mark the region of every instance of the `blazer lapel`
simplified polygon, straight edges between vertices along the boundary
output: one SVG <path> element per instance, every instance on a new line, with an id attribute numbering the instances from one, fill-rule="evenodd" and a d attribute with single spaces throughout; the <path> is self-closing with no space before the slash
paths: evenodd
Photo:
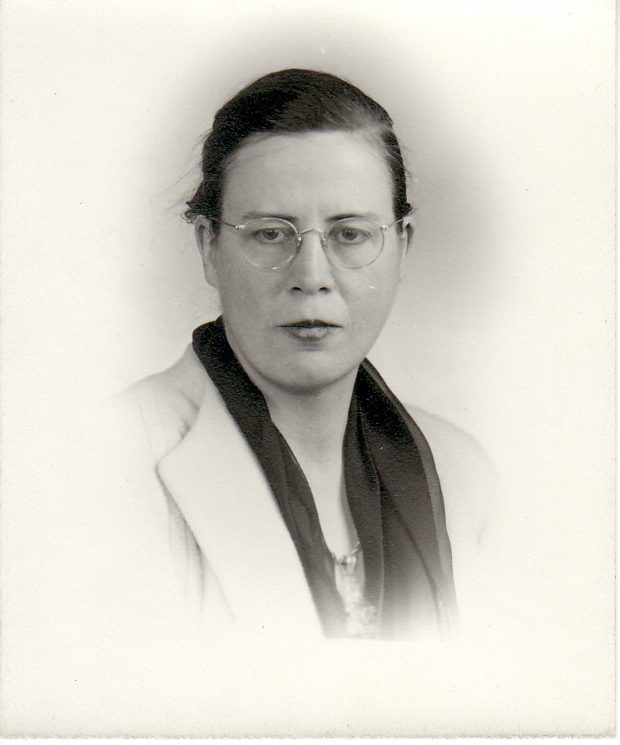
<path id="1" fill-rule="evenodd" d="M 321 634 L 321 627 L 299 558 L 266 479 L 252 452 L 226 408 L 219 394 L 209 379 L 205 379 L 205 392 L 195 422 L 182 442 L 163 458 L 159 466 L 159 474 L 182 513 L 220 586 L 239 629 L 272 631 L 290 629 L 298 633 L 303 626 L 308 633 Z"/>

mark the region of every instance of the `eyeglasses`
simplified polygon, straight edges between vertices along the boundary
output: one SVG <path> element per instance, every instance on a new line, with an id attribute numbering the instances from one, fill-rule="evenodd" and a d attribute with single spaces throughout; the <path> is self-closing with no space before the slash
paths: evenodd
<path id="1" fill-rule="evenodd" d="M 366 267 L 378 259 L 381 254 L 384 244 L 385 233 L 406 218 L 404 217 L 388 225 L 380 225 L 366 218 L 360 217 L 352 217 L 336 220 L 325 232 L 315 228 L 308 228 L 300 231 L 290 222 L 282 218 L 263 217 L 251 219 L 243 224 L 233 224 L 220 220 L 209 218 L 215 222 L 238 231 L 241 236 L 241 246 L 244 257 L 252 265 L 261 269 L 277 269 L 284 266 L 292 260 L 302 246 L 303 236 L 311 232 L 319 233 L 322 246 L 329 260 L 335 265 L 346 268 L 354 269 Z"/>

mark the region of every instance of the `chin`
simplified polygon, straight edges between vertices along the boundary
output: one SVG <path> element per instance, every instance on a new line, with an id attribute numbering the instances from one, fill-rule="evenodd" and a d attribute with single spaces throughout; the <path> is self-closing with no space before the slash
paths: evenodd
<path id="1" fill-rule="evenodd" d="M 336 365 L 326 362 L 321 364 L 305 365 L 292 365 L 285 371 L 278 371 L 268 377 L 274 384 L 292 393 L 304 394 L 317 393 L 324 389 L 337 384 L 352 374 L 356 374 L 359 363 L 352 365 Z"/>

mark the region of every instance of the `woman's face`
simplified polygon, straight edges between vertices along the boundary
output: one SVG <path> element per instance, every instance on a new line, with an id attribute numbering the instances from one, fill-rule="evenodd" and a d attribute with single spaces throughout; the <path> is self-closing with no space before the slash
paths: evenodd
<path id="1" fill-rule="evenodd" d="M 334 266 L 326 256 L 317 232 L 307 233 L 296 256 L 282 268 L 266 270 L 249 265 L 241 250 L 241 235 L 236 231 L 222 225 L 216 238 L 201 223 L 196 227 L 208 281 L 219 290 L 228 340 L 247 373 L 258 387 L 273 386 L 299 392 L 319 389 L 353 374 L 375 341 L 390 311 L 401 275 L 407 240 L 399 225 L 386 231 L 384 248 L 378 259 L 368 267 L 353 269 Z M 365 216 L 382 225 L 394 222 L 390 173 L 381 150 L 362 135 L 340 132 L 316 132 L 272 135 L 240 147 L 227 169 L 221 220 L 241 225 L 250 217 L 265 216 L 286 218 L 300 230 L 310 227 L 325 230 L 340 216 Z M 315 329 L 301 329 L 294 324 L 315 324 Z"/>

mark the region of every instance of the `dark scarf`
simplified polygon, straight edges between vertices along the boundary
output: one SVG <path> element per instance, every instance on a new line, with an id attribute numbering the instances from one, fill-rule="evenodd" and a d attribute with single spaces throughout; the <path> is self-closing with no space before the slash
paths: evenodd
<path id="1" fill-rule="evenodd" d="M 405 638 L 415 631 L 444 630 L 455 609 L 450 550 L 440 486 L 428 444 L 410 416 L 368 361 L 364 359 L 357 374 L 343 444 L 345 483 L 350 510 L 363 551 L 366 600 L 376 608 L 381 638 Z M 342 636 L 347 616 L 335 583 L 333 561 L 322 532 L 311 489 L 288 444 L 272 422 L 265 399 L 238 362 L 226 338 L 223 319 L 198 327 L 193 333 L 193 347 L 263 469 L 296 548 L 326 636 Z"/>

